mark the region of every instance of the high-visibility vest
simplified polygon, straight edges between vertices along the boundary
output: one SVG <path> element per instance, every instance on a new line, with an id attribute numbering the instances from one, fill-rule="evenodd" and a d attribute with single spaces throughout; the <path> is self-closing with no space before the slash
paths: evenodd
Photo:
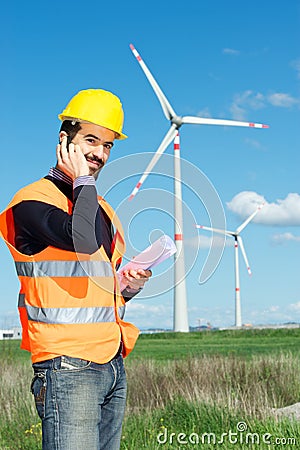
<path id="1" fill-rule="evenodd" d="M 112 359 L 117 352 L 122 340 L 123 346 L 123 357 L 127 356 L 133 348 L 139 333 L 138 329 L 132 324 L 121 320 L 125 312 L 125 302 L 120 292 L 118 277 L 116 273 L 116 265 L 126 250 L 121 224 L 113 210 L 103 198 L 98 198 L 99 203 L 107 214 L 115 228 L 114 246 L 111 261 L 102 246 L 91 255 L 67 251 L 51 246 L 34 255 L 24 255 L 15 248 L 15 232 L 12 207 L 25 200 L 34 200 L 53 205 L 70 214 L 73 205 L 51 181 L 44 178 L 18 191 L 7 207 L 0 215 L 0 232 L 14 258 L 17 274 L 21 283 L 18 306 L 22 328 L 22 337 L 21 348 L 31 351 L 32 361 L 36 362 L 64 355 L 83 359 L 99 363 L 105 363 Z"/>

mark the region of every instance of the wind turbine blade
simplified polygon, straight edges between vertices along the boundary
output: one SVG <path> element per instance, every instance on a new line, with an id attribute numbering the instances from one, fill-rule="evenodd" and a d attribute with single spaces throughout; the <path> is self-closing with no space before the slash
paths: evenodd
<path id="1" fill-rule="evenodd" d="M 205 226 L 201 225 L 196 225 L 196 228 L 201 229 L 202 229 L 215 232 L 216 233 L 225 235 L 234 236 L 235 234 L 235 233 L 230 231 L 218 229 Z"/>
<path id="2" fill-rule="evenodd" d="M 163 153 L 169 145 L 174 139 L 177 133 L 177 130 L 176 125 L 172 125 L 165 136 L 153 157 L 147 167 L 144 173 L 130 195 L 129 200 L 130 200 L 136 195 L 139 190 L 141 186 L 148 176 Z"/>
<path id="3" fill-rule="evenodd" d="M 255 123 L 249 122 L 245 122 L 232 120 L 220 119 L 204 118 L 192 116 L 186 116 L 182 117 L 182 123 L 191 124 L 213 125 L 234 126 L 246 127 L 259 128 L 269 128 L 269 126 L 264 124 Z"/>
<path id="4" fill-rule="evenodd" d="M 166 97 L 163 93 L 158 84 L 154 78 L 152 74 L 142 59 L 140 55 L 133 45 L 134 44 L 130 44 L 130 47 L 133 53 L 145 74 L 153 89 L 160 103 L 164 113 L 167 119 L 170 120 L 174 117 L 176 116 L 176 114 Z"/>
<path id="5" fill-rule="evenodd" d="M 237 238 L 238 244 L 240 248 L 246 265 L 249 276 L 250 275 L 252 274 L 251 271 L 248 260 L 245 250 L 243 242 L 241 237 L 239 236 L 237 236 Z"/>
<path id="6" fill-rule="evenodd" d="M 260 204 L 257 208 L 242 224 L 236 229 L 236 233 L 239 234 L 247 225 L 256 215 L 262 208 L 264 206 L 264 202 L 263 204 Z"/>

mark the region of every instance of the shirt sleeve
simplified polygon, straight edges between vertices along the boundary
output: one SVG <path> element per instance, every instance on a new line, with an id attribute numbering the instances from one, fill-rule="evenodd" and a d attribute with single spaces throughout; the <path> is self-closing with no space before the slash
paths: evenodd
<path id="1" fill-rule="evenodd" d="M 121 293 L 125 301 L 126 302 L 127 302 L 137 295 L 140 291 L 141 293 L 142 288 L 141 288 L 137 290 L 131 289 L 128 287 L 126 287 Z"/>
<path id="2" fill-rule="evenodd" d="M 17 249 L 26 254 L 33 254 L 38 252 L 50 245 L 64 250 L 75 251 L 90 254 L 94 253 L 103 243 L 102 223 L 96 188 L 94 183 L 81 184 L 77 182 L 74 186 L 73 193 L 73 208 L 70 214 L 52 205 L 37 201 L 24 201 L 13 207 L 13 211 L 16 231 L 15 244 Z"/>

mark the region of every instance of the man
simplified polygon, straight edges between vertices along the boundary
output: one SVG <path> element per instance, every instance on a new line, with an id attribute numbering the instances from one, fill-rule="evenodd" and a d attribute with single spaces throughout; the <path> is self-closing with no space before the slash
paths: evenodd
<path id="1" fill-rule="evenodd" d="M 56 153 L 57 163 L 46 177 L 20 190 L 0 216 L 0 230 L 13 256 L 20 281 L 19 310 L 22 327 L 22 348 L 31 351 L 34 375 L 31 387 L 38 413 L 42 421 L 43 438 L 43 450 L 96 450 L 100 449 L 113 450 L 119 448 L 126 397 L 126 378 L 122 360 L 132 349 L 138 336 L 138 329 L 133 325 L 123 321 L 125 302 L 139 292 L 151 275 L 151 271 L 127 271 L 123 276 L 127 286 L 121 294 L 117 270 L 125 250 L 122 228 L 112 208 L 101 198 L 97 196 L 95 180 L 108 159 L 115 140 L 128 137 L 122 133 L 123 112 L 120 100 L 110 92 L 98 89 L 87 89 L 76 94 L 59 117 L 62 121 Z"/>

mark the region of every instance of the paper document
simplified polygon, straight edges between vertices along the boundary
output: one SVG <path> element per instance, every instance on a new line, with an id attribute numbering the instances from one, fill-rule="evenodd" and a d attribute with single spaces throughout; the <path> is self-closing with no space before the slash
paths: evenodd
<path id="1" fill-rule="evenodd" d="M 165 260 L 175 254 L 177 249 L 173 240 L 167 235 L 162 236 L 133 259 L 121 268 L 119 269 L 118 273 L 121 285 L 121 290 L 125 289 L 124 282 L 122 279 L 123 272 L 126 270 L 135 269 L 133 270 L 140 269 L 146 270 L 152 268 L 163 262 Z"/>

